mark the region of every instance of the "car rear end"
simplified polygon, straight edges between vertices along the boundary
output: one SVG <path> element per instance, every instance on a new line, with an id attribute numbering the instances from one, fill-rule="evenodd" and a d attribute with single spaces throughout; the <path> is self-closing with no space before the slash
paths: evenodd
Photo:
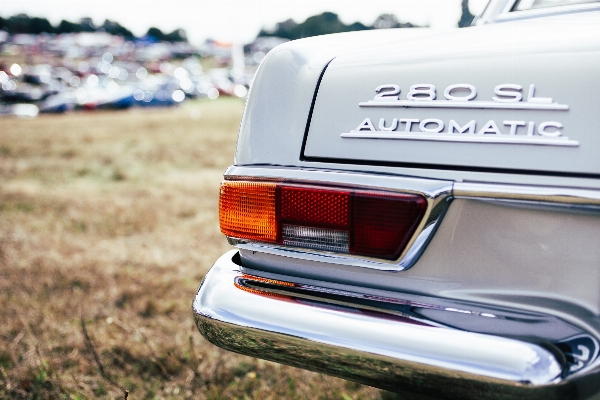
<path id="1" fill-rule="evenodd" d="M 228 350 L 326 373 L 422 398 L 587 398 L 600 391 L 598 356 L 600 332 L 600 157 L 599 112 L 600 13 L 591 11 L 474 27 L 446 33 L 423 29 L 351 33 L 306 39 L 281 45 L 267 55 L 254 79 L 241 126 L 234 165 L 227 170 L 220 191 L 220 228 L 236 249 L 223 255 L 206 276 L 192 305 L 199 331 L 211 342 Z"/>

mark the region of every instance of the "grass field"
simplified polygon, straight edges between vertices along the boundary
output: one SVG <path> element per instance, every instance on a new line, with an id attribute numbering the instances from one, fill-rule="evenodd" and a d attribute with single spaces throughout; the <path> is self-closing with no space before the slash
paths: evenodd
<path id="1" fill-rule="evenodd" d="M 0 119 L 0 363 L 0 398 L 123 398 L 124 389 L 129 391 L 129 399 L 195 398 L 202 399 L 368 399 L 395 398 L 392 394 L 327 376 L 235 354 L 216 348 L 201 337 L 193 324 L 191 301 L 201 279 L 211 265 L 229 247 L 218 228 L 217 209 L 218 186 L 225 168 L 231 164 L 243 103 L 237 99 L 224 99 L 212 102 L 196 102 L 172 109 L 83 113 L 41 116 L 32 120 Z"/>

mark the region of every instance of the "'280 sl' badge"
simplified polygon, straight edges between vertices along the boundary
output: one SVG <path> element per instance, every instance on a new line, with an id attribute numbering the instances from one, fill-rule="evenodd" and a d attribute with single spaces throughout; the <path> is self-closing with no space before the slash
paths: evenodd
<path id="1" fill-rule="evenodd" d="M 478 126 L 475 120 L 459 122 L 455 119 L 444 120 L 436 118 L 417 119 L 413 118 L 374 119 L 366 118 L 352 132 L 340 134 L 342 138 L 362 138 L 486 143 L 525 144 L 578 147 L 579 143 L 562 135 L 563 123 L 556 121 L 497 120 L 489 120 Z M 523 100 L 522 86 L 515 84 L 502 84 L 495 87 L 492 101 L 474 101 L 477 95 L 476 87 L 468 84 L 453 84 L 444 89 L 444 100 L 436 100 L 437 95 L 435 85 L 419 84 L 411 86 L 405 100 L 400 99 L 401 88 L 393 83 L 376 87 L 374 100 L 359 103 L 360 108 L 426 108 L 524 110 L 537 110 L 568 111 L 568 106 L 554 102 L 552 98 L 535 97 L 535 85 L 530 85 L 526 101 Z"/>

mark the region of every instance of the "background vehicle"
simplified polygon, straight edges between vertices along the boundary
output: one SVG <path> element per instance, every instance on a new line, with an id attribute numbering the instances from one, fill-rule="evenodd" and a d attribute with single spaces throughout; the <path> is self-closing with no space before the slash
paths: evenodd
<path id="1" fill-rule="evenodd" d="M 224 254 L 204 280 L 193 303 L 198 329 L 208 340 L 227 349 L 347 378 L 390 390 L 434 398 L 500 398 L 505 397 L 588 398 L 600 392 L 598 341 L 600 337 L 599 302 L 600 163 L 596 154 L 600 146 L 597 71 L 600 64 L 600 5 L 596 2 L 506 1 L 491 1 L 474 28 L 442 33 L 427 30 L 363 32 L 318 37 L 282 44 L 266 56 L 253 83 L 240 130 L 235 165 L 227 170 L 221 189 L 221 229 L 238 249 Z"/>

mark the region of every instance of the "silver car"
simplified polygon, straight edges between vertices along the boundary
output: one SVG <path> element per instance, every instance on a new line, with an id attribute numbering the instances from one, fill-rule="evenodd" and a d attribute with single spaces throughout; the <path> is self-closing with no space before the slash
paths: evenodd
<path id="1" fill-rule="evenodd" d="M 237 248 L 223 255 L 207 274 L 192 304 L 198 329 L 211 342 L 228 350 L 325 373 L 421 398 L 588 398 L 600 395 L 600 7 L 599 2 L 564 0 L 492 0 L 473 26 L 458 30 L 402 29 L 355 32 L 310 38 L 282 44 L 268 54 L 254 79 L 241 125 L 234 165 L 227 170 L 220 191 L 220 229 Z"/>

